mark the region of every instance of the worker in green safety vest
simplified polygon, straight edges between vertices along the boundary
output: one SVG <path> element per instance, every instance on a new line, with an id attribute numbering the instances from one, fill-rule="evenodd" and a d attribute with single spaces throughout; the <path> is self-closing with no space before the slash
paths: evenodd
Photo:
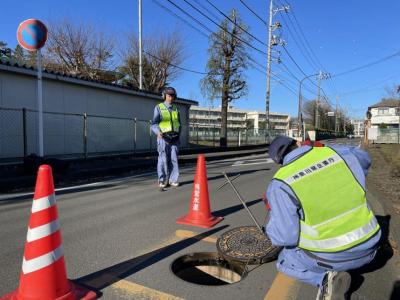
<path id="1" fill-rule="evenodd" d="M 162 95 L 164 102 L 157 105 L 154 109 L 154 114 L 151 127 L 153 133 L 157 135 L 158 165 L 157 163 L 158 181 L 158 187 L 163 191 L 166 187 L 171 186 L 176 187 L 180 185 L 178 180 L 179 174 L 178 155 L 179 139 L 181 130 L 179 110 L 175 104 L 173 103 L 177 96 L 176 90 L 172 87 L 167 87 L 162 91 Z"/>
<path id="2" fill-rule="evenodd" d="M 302 281 L 319 287 L 317 299 L 345 299 L 351 283 L 351 276 L 347 271 L 368 264 L 375 256 L 381 235 L 380 227 L 366 200 L 365 179 L 371 162 L 368 154 L 358 147 L 330 146 L 315 147 L 308 145 L 303 146 L 295 140 L 281 135 L 273 140 L 269 147 L 269 157 L 282 166 L 277 172 L 268 187 L 266 196 L 270 209 L 270 218 L 266 225 L 266 232 L 274 245 L 284 247 L 278 258 L 277 267 L 279 271 Z"/>

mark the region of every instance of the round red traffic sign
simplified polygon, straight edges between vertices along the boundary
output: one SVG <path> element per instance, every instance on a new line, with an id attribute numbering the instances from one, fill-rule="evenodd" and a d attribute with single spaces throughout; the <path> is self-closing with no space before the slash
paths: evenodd
<path id="1" fill-rule="evenodd" d="M 40 20 L 34 19 L 27 19 L 21 23 L 18 27 L 17 32 L 17 39 L 20 45 L 24 48 L 29 51 L 34 51 L 39 49 L 44 46 L 47 39 L 47 28 Z"/>

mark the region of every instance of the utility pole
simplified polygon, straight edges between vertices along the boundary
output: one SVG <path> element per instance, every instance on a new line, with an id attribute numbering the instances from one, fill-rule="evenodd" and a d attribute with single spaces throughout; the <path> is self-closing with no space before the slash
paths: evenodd
<path id="1" fill-rule="evenodd" d="M 266 110 L 265 129 L 268 130 L 269 128 L 269 117 L 270 95 L 270 88 L 271 66 L 271 60 L 272 40 L 272 36 L 273 8 L 273 0 L 270 0 L 269 15 L 268 36 L 268 40 L 267 61 L 267 69 L 266 96 Z"/>
<path id="2" fill-rule="evenodd" d="M 142 0 L 138 0 L 138 13 L 139 31 L 139 89 L 141 90 L 143 89 L 143 85 L 142 66 Z"/>
<path id="3" fill-rule="evenodd" d="M 318 77 L 318 86 L 317 99 L 316 103 L 315 120 L 315 127 L 316 129 L 319 128 L 320 124 L 319 105 L 320 99 L 320 88 L 322 73 L 322 71 L 320 71 Z"/>
<path id="4" fill-rule="evenodd" d="M 287 12 L 290 8 L 288 5 L 283 7 L 274 9 L 273 0 L 270 0 L 269 11 L 268 37 L 267 61 L 267 65 L 266 90 L 266 111 L 265 128 L 267 131 L 270 127 L 269 116 L 270 108 L 269 110 L 270 104 L 270 87 L 271 87 L 270 83 L 271 77 L 272 47 L 283 43 L 284 42 L 272 35 L 272 32 L 276 29 L 281 28 L 281 23 L 277 22 L 273 25 L 273 16 L 277 13 L 281 11 Z"/>
<path id="5" fill-rule="evenodd" d="M 338 120 L 339 122 L 338 110 L 339 112 L 338 108 L 339 96 L 336 96 L 336 102 L 335 117 L 335 133 L 338 133 L 339 129 L 338 127 L 339 123 Z"/>
<path id="6" fill-rule="evenodd" d="M 302 127 L 303 123 L 302 112 L 302 95 L 301 90 L 303 81 L 310 78 L 310 77 L 317 76 L 320 74 L 318 73 L 316 74 L 309 75 L 300 80 L 299 85 L 299 89 L 298 108 L 298 137 L 302 136 L 302 137 L 304 141 L 305 136 L 303 135 L 302 134 Z"/>
<path id="7" fill-rule="evenodd" d="M 330 74 L 325 72 L 319 71 L 318 78 L 318 88 L 316 105 L 315 112 L 315 124 L 314 124 L 316 128 L 319 128 L 320 124 L 320 120 L 319 107 L 320 100 L 321 80 L 327 79 L 330 78 Z"/>

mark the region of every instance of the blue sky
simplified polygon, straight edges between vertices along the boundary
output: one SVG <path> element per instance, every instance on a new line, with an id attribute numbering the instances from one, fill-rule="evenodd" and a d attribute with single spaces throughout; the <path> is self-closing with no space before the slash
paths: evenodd
<path id="1" fill-rule="evenodd" d="M 289 3 L 291 8 L 288 14 L 278 12 L 274 17 L 274 21 L 279 21 L 283 25 L 281 30 L 273 33 L 281 36 L 286 42 L 286 48 L 301 70 L 292 62 L 283 48 L 278 46 L 274 50 L 280 50 L 283 64 L 273 63 L 272 70 L 280 79 L 272 79 L 271 102 L 271 111 L 288 113 L 296 116 L 299 84 L 297 80 L 317 72 L 322 68 L 334 76 L 330 80 L 322 81 L 322 89 L 333 105 L 338 95 L 340 104 L 352 117 L 363 117 L 368 106 L 387 96 L 384 87 L 400 83 L 400 56 L 395 56 L 382 62 L 360 70 L 336 77 L 334 75 L 356 68 L 389 56 L 400 50 L 400 45 L 398 41 L 400 22 L 398 15 L 400 4 L 399 0 L 372 1 L 346 0 L 327 1 L 315 0 L 274 0 L 276 7 Z M 11 9 L 2 15 L 0 21 L 1 28 L 0 39 L 5 41 L 13 48 L 16 44 L 16 30 L 20 22 L 29 18 L 40 18 L 44 23 L 66 17 L 74 21 L 89 24 L 112 35 L 119 45 L 123 45 L 124 37 L 128 32 L 137 32 L 137 0 L 129 0 L 107 1 L 103 0 L 89 1 L 70 0 L 66 1 L 34 0 L 36 1 L 21 0 L 17 9 Z M 189 69 L 204 72 L 207 58 L 208 39 L 178 19 L 171 15 L 152 0 L 143 0 L 143 34 L 148 36 L 158 32 L 179 30 L 184 38 L 186 58 L 181 66 Z M 266 75 L 250 67 L 246 74 L 249 86 L 249 95 L 234 102 L 234 106 L 238 108 L 264 111 L 265 105 Z M 262 41 L 267 41 L 267 27 L 258 19 L 238 0 L 227 1 L 209 0 L 226 14 L 234 7 L 252 34 Z M 210 105 L 209 101 L 202 96 L 199 85 L 202 75 L 186 72 L 182 72 L 179 78 L 171 84 L 177 88 L 179 96 L 196 100 L 202 105 Z M 267 22 L 268 16 L 268 0 L 242 0 Z M 214 31 L 217 27 L 190 7 L 182 0 L 172 0 L 177 4 Z M 308 81 L 303 88 L 305 98 L 311 99 L 316 97 L 316 86 Z M 222 15 L 204 0 L 196 0 L 209 10 L 208 16 L 222 19 Z M 156 0 L 190 22 L 196 27 L 200 26 L 186 17 L 166 0 Z M 262 65 L 266 66 L 266 55 L 260 54 L 252 50 L 252 58 Z M 254 40 L 252 45 L 266 52 L 266 46 Z M 216 100 L 213 106 L 218 106 L 220 101 Z M 301 31 L 307 39 L 306 43 L 302 37 Z M 187 0 L 194 4 L 198 6 L 194 0 Z"/>

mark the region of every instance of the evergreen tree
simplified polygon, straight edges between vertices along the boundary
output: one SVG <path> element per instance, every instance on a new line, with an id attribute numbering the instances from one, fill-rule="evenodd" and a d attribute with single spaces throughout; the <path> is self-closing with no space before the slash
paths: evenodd
<path id="1" fill-rule="evenodd" d="M 15 48 L 13 55 L 14 60 L 15 58 L 16 63 L 20 65 L 24 65 L 25 63 L 25 50 L 18 44 Z"/>
<path id="2" fill-rule="evenodd" d="M 25 58 L 25 63 L 27 66 L 36 68 L 37 64 L 37 51 L 27 51 L 26 60 Z"/>

